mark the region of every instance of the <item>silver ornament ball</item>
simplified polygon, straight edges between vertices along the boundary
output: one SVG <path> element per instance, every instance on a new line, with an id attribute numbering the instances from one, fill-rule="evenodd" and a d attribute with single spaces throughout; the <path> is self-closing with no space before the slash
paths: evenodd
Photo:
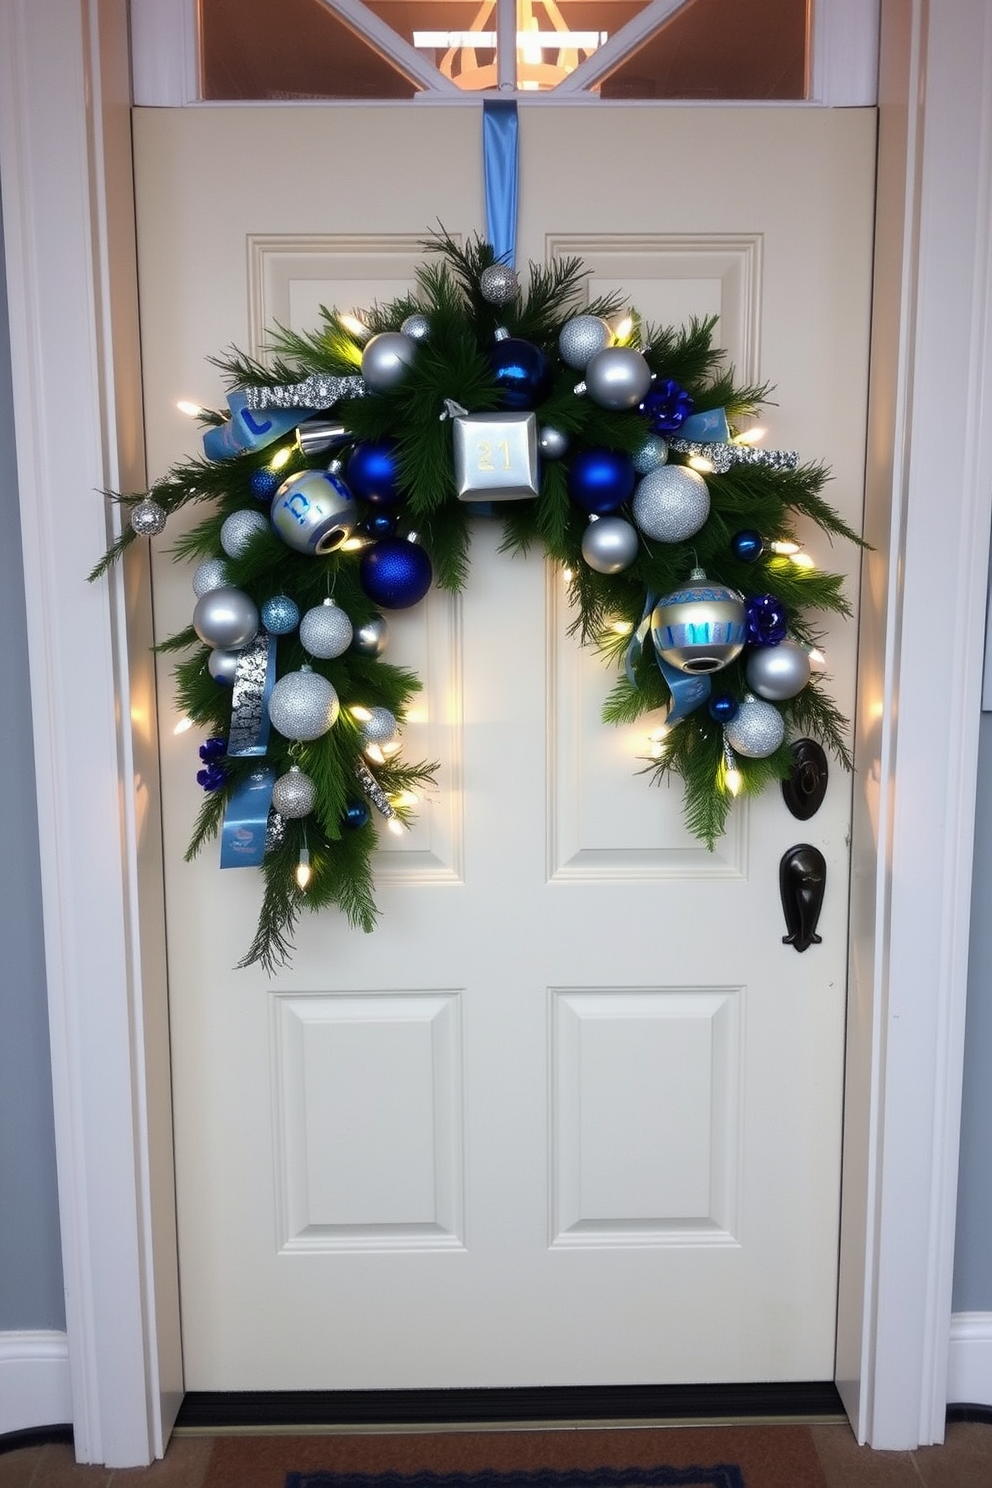
<path id="1" fill-rule="evenodd" d="M 638 484 L 632 502 L 632 512 L 636 526 L 648 537 L 662 542 L 675 543 L 683 541 L 696 534 L 706 522 L 710 508 L 709 492 L 703 477 L 687 466 L 663 465 L 648 473 Z"/>
<path id="2" fill-rule="evenodd" d="M 417 342 L 402 332 L 382 332 L 372 337 L 363 350 L 361 368 L 363 377 L 370 390 L 375 393 L 386 393 L 401 385 L 407 376 L 416 356 Z"/>
<path id="3" fill-rule="evenodd" d="M 308 653 L 322 659 L 333 659 L 343 654 L 351 644 L 353 636 L 353 628 L 349 617 L 331 600 L 325 600 L 323 604 L 313 607 L 305 613 L 300 623 L 300 642 Z"/>
<path id="4" fill-rule="evenodd" d="M 350 536 L 358 519 L 358 508 L 354 497 L 333 466 L 326 471 L 306 470 L 289 477 L 277 490 L 269 514 L 271 523 L 278 536 L 289 548 L 308 556 L 319 556 L 336 551 Z"/>
<path id="5" fill-rule="evenodd" d="M 569 445 L 569 439 L 567 434 L 550 426 L 544 426 L 538 430 L 538 447 L 541 455 L 546 459 L 555 460 L 562 458 L 567 452 Z"/>
<path id="6" fill-rule="evenodd" d="M 265 515 L 257 509 L 243 509 L 232 513 L 226 518 L 222 526 L 220 536 L 221 546 L 227 556 L 234 558 L 242 556 L 253 537 L 259 532 L 267 530 L 269 524 Z"/>
<path id="7" fill-rule="evenodd" d="M 225 585 L 207 592 L 198 600 L 193 612 L 192 623 L 197 635 L 206 645 L 225 650 L 240 650 L 254 638 L 259 626 L 259 614 L 256 606 L 248 595 L 233 586 Z"/>
<path id="8" fill-rule="evenodd" d="M 519 296 L 519 282 L 516 272 L 508 265 L 496 263 L 485 268 L 480 277 L 480 292 L 487 302 L 496 306 L 506 306 Z"/>
<path id="9" fill-rule="evenodd" d="M 326 678 L 305 668 L 298 671 L 287 673 L 275 683 L 268 704 L 269 716 L 274 727 L 287 739 L 307 742 L 322 737 L 336 722 L 340 706 L 337 694 Z"/>
<path id="10" fill-rule="evenodd" d="M 651 384 L 651 371 L 642 353 L 632 347 L 616 346 L 606 348 L 594 355 L 585 368 L 585 379 L 588 396 L 599 406 L 611 410 L 621 411 L 635 408 L 643 399 Z"/>
<path id="11" fill-rule="evenodd" d="M 429 339 L 431 327 L 428 317 L 422 313 L 414 313 L 404 319 L 401 325 L 401 332 L 416 342 L 425 341 Z"/>
<path id="12" fill-rule="evenodd" d="M 668 459 L 668 446 L 666 442 L 661 436 L 649 435 L 632 457 L 635 470 L 639 475 L 646 475 L 660 466 L 666 464 Z"/>
<path id="13" fill-rule="evenodd" d="M 298 819 L 309 815 L 313 810 L 316 803 L 316 787 L 312 779 L 294 764 L 288 772 L 278 778 L 273 785 L 271 801 L 272 808 L 284 818 Z"/>
<path id="14" fill-rule="evenodd" d="M 639 538 L 636 529 L 621 517 L 603 516 L 591 520 L 583 535 L 581 548 L 583 559 L 590 568 L 602 574 L 614 574 L 627 569 L 637 556 Z"/>
<path id="15" fill-rule="evenodd" d="M 787 639 L 774 646 L 758 647 L 751 652 L 746 665 L 746 675 L 749 686 L 760 697 L 773 701 L 783 701 L 798 695 L 810 680 L 811 668 L 809 656 L 804 647 L 794 641 Z"/>
<path id="16" fill-rule="evenodd" d="M 211 590 L 221 587 L 228 582 L 226 568 L 223 559 L 219 557 L 214 557 L 203 560 L 193 573 L 192 586 L 195 594 L 198 598 Z"/>
<path id="17" fill-rule="evenodd" d="M 398 727 L 396 718 L 392 712 L 384 707 L 376 706 L 369 710 L 371 716 L 361 724 L 361 731 L 364 742 L 368 744 L 382 745 L 391 741 L 395 736 Z"/>
<path id="18" fill-rule="evenodd" d="M 214 680 L 224 685 L 233 686 L 236 677 L 241 651 L 215 649 L 210 652 L 207 665 L 209 673 Z"/>
<path id="19" fill-rule="evenodd" d="M 686 674 L 703 674 L 715 672 L 730 664 L 742 652 L 746 638 L 745 606 L 742 595 L 727 586 L 710 582 L 701 570 L 694 570 L 689 583 L 660 599 L 652 613 L 651 622 L 652 638 L 658 657 Z"/>
<path id="20" fill-rule="evenodd" d="M 132 530 L 138 535 L 151 537 L 160 534 L 166 525 L 167 513 L 160 504 L 149 498 L 144 498 L 133 506 L 130 511 L 129 519 Z"/>
<path id="21" fill-rule="evenodd" d="M 372 658 L 378 658 L 385 652 L 389 639 L 389 624 L 382 615 L 376 614 L 355 630 L 351 648 L 357 653 Z"/>
<path id="22" fill-rule="evenodd" d="M 591 315 L 580 315 L 566 322 L 559 335 L 558 348 L 561 359 L 570 367 L 583 371 L 594 356 L 609 346 L 612 336 L 610 328 L 603 319 Z"/>
<path id="23" fill-rule="evenodd" d="M 725 739 L 735 752 L 743 757 L 762 758 L 772 755 L 782 744 L 785 734 L 785 725 L 782 716 L 773 704 L 747 695 L 734 718 L 724 726 Z"/>

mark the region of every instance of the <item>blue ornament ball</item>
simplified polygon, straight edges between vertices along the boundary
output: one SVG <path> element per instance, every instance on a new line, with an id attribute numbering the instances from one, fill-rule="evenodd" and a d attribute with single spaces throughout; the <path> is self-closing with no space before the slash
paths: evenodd
<path id="1" fill-rule="evenodd" d="M 381 509 L 372 511 L 359 526 L 359 531 L 363 534 L 378 540 L 395 535 L 397 525 L 397 517 L 387 510 Z"/>
<path id="2" fill-rule="evenodd" d="M 640 406 L 640 410 L 648 418 L 651 429 L 655 434 L 675 433 L 689 415 L 693 412 L 694 404 L 690 395 L 675 380 L 656 378 Z"/>
<path id="3" fill-rule="evenodd" d="M 430 558 L 423 548 L 411 541 L 392 537 L 379 542 L 362 555 L 359 566 L 359 578 L 363 591 L 376 604 L 387 609 L 403 609 L 417 604 L 427 593 L 432 583 L 433 573 Z"/>
<path id="4" fill-rule="evenodd" d="M 489 359 L 495 381 L 502 393 L 502 406 L 508 410 L 521 411 L 533 409 L 546 399 L 552 389 L 553 373 L 551 362 L 541 348 L 520 338 L 506 337 L 496 341 L 489 351 Z"/>
<path id="5" fill-rule="evenodd" d="M 579 452 L 571 462 L 568 475 L 568 493 L 572 500 L 588 514 L 600 516 L 617 511 L 633 494 L 636 476 L 630 455 L 607 449 L 596 448 Z"/>
<path id="6" fill-rule="evenodd" d="M 353 450 L 347 464 L 347 482 L 353 494 L 375 505 L 392 506 L 401 501 L 404 494 L 399 485 L 399 470 L 396 441 L 387 440 L 360 442 Z"/>
<path id="7" fill-rule="evenodd" d="M 755 562 L 763 550 L 763 540 L 760 533 L 752 529 L 744 529 L 735 534 L 731 540 L 731 547 L 735 556 L 742 562 Z"/>
<path id="8" fill-rule="evenodd" d="M 727 723 L 735 717 L 739 709 L 739 702 L 727 693 L 720 693 L 712 696 L 708 703 L 708 711 L 712 719 L 720 723 Z"/>
<path id="9" fill-rule="evenodd" d="M 368 806 L 362 801 L 353 801 L 347 806 L 342 819 L 342 825 L 351 830 L 358 830 L 367 825 L 370 819 L 370 812 Z"/>
<path id="10" fill-rule="evenodd" d="M 263 602 L 260 611 L 262 624 L 269 633 L 276 635 L 285 635 L 293 631 L 299 623 L 300 613 L 298 606 L 288 595 L 276 595 Z"/>
<path id="11" fill-rule="evenodd" d="M 249 478 L 249 489 L 252 496 L 262 502 L 270 501 L 285 477 L 266 467 L 262 467 L 253 471 Z"/>
<path id="12" fill-rule="evenodd" d="M 746 599 L 746 621 L 748 642 L 765 646 L 775 646 L 785 639 L 788 627 L 788 614 L 786 608 L 775 595 L 765 594 Z"/>

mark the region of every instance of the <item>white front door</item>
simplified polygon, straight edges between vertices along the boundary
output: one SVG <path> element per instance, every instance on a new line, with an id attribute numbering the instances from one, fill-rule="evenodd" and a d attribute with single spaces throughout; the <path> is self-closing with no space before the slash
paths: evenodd
<path id="1" fill-rule="evenodd" d="M 809 824 L 794 821 L 777 792 L 734 811 L 729 832 L 711 855 L 684 832 L 678 790 L 652 790 L 638 773 L 645 728 L 611 730 L 598 721 L 610 674 L 570 639 L 561 579 L 537 558 L 502 557 L 485 519 L 479 519 L 468 588 L 391 618 L 390 659 L 416 666 L 426 682 L 422 705 L 406 731 L 406 755 L 441 760 L 439 788 L 412 834 L 380 855 L 381 926 L 367 937 L 332 912 L 301 924 L 293 968 L 271 981 L 259 970 L 232 971 L 252 933 L 260 889 L 251 872 L 220 872 L 210 847 L 192 867 L 181 861 L 197 806 L 195 741 L 162 729 L 183 1331 L 187 1389 L 222 1390 L 827 1379 L 833 1375 L 842 1094 L 849 782 L 835 766 L 825 805 Z M 653 322 L 718 312 L 718 338 L 744 378 L 774 382 L 769 441 L 832 465 L 828 499 L 856 526 L 861 516 L 875 122 L 869 110 L 523 107 L 518 259 L 580 254 L 594 292 L 618 288 Z M 232 344 L 255 350 L 273 322 L 309 330 L 321 303 L 360 307 L 403 291 L 433 223 L 463 237 L 482 226 L 480 111 L 468 105 L 314 109 L 139 110 L 136 117 L 141 309 L 150 476 L 196 450 L 196 432 L 173 408 L 179 396 L 217 404 L 220 384 L 206 359 Z M 784 944 L 777 864 L 801 840 L 820 846 L 829 864 L 821 943 L 801 956 Z M 168 562 L 164 539 L 155 571 L 157 626 L 163 637 L 190 623 L 189 572 Z M 854 626 L 837 624 L 827 639 L 834 692 L 846 713 L 853 705 Z M 810 549 L 825 567 L 857 573 L 856 555 L 811 534 Z"/>

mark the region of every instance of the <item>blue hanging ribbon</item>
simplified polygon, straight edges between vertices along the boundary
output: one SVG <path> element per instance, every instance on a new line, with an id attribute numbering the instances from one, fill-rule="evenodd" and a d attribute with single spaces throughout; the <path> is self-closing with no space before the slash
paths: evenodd
<path id="1" fill-rule="evenodd" d="M 700 443 L 724 443 L 730 440 L 730 431 L 725 409 L 719 408 L 703 412 L 692 414 L 685 418 L 676 432 L 678 439 Z"/>
<path id="2" fill-rule="evenodd" d="M 267 825 L 275 774 L 271 768 L 262 768 L 246 777 L 235 789 L 228 801 L 222 826 L 220 868 L 255 867 L 261 865 L 265 851 Z"/>
<path id="3" fill-rule="evenodd" d="M 655 660 L 671 694 L 671 703 L 665 719 L 666 724 L 673 724 L 681 720 L 708 700 L 712 688 L 709 675 L 687 674 L 674 667 L 660 656 L 655 645 Z M 644 612 L 625 654 L 625 673 L 632 687 L 638 687 L 634 669 L 649 630 L 654 643 L 655 634 L 651 625 L 651 617 L 656 604 L 656 597 L 649 593 L 646 598 Z"/>
<path id="4" fill-rule="evenodd" d="M 203 445 L 205 456 L 212 461 L 223 461 L 247 450 L 264 448 L 292 430 L 312 414 L 313 410 L 296 408 L 288 409 L 255 410 L 249 407 L 246 392 L 237 388 L 227 395 L 231 418 L 223 424 L 209 428 L 203 433 Z"/>
<path id="5" fill-rule="evenodd" d="M 497 260 L 512 268 L 515 262 L 518 185 L 518 119 L 516 101 L 500 99 L 486 99 L 483 103 L 483 148 L 488 242 L 492 244 Z"/>

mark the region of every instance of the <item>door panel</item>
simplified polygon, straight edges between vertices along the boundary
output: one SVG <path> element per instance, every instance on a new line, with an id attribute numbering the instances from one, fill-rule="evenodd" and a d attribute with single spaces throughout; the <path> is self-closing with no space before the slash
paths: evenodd
<path id="1" fill-rule="evenodd" d="M 477 517 L 469 587 L 391 617 L 389 659 L 416 667 L 426 684 L 404 735 L 406 757 L 440 759 L 439 783 L 413 832 L 379 852 L 380 928 L 364 937 L 333 912 L 302 922 L 293 968 L 270 982 L 260 970 L 230 971 L 249 939 L 259 899 L 255 876 L 181 861 L 196 805 L 195 744 L 162 733 L 184 1346 L 188 1389 L 296 1389 L 828 1378 L 832 1374 L 841 1114 L 849 783 L 835 767 L 824 809 L 800 829 L 776 793 L 734 810 L 727 835 L 710 854 L 684 831 L 679 789 L 652 789 L 638 773 L 648 730 L 600 724 L 610 673 L 569 636 L 563 580 L 539 558 L 499 555 L 497 531 Z M 719 313 L 718 338 L 745 379 L 775 379 L 769 442 L 832 465 L 831 502 L 858 524 L 863 470 L 874 120 L 867 111 L 604 108 L 521 109 L 520 260 L 579 253 L 593 293 L 617 287 L 652 321 Z M 320 302 L 357 308 L 405 289 L 432 221 L 464 237 L 482 225 L 481 120 L 474 108 L 138 111 L 136 122 L 143 339 L 150 471 L 158 473 L 194 448 L 191 426 L 170 411 L 177 396 L 214 404 L 220 389 L 206 359 L 231 342 L 258 351 L 272 322 L 311 329 Z M 816 842 L 830 865 L 821 944 L 801 957 L 784 944 L 777 861 L 797 839 Z M 189 574 L 156 558 L 156 626 L 169 635 L 190 621 Z M 838 625 L 827 640 L 835 696 L 847 712 L 853 703 L 854 626 Z M 856 557 L 811 536 L 811 552 L 829 568 L 856 571 Z"/>

